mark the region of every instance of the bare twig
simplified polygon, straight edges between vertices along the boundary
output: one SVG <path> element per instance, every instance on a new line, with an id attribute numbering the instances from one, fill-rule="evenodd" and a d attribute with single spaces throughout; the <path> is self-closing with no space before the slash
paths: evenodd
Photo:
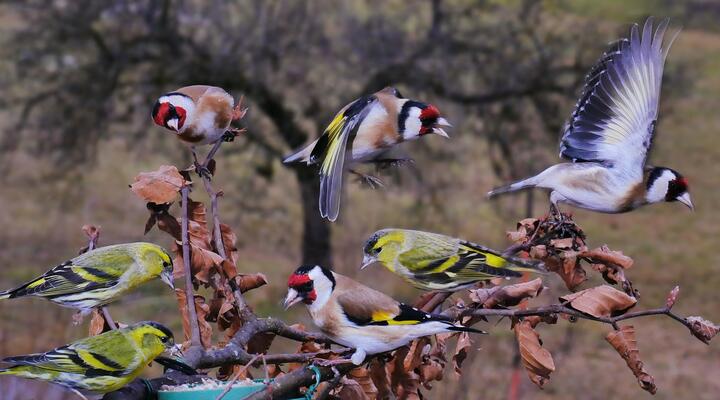
<path id="1" fill-rule="evenodd" d="M 101 309 L 103 317 L 108 325 L 112 330 L 117 330 L 118 328 L 117 324 L 114 321 L 111 316 L 107 307 L 103 306 L 99 309 Z"/>
<path id="2" fill-rule="evenodd" d="M 264 356 L 261 354 L 257 354 L 244 366 L 235 373 L 230 380 L 226 383 L 226 387 L 221 394 L 217 396 L 215 400 L 222 400 L 226 394 L 230 392 L 234 383 L 238 380 L 239 376 L 247 371 L 247 370 L 258 358 L 262 358 Z"/>
<path id="3" fill-rule="evenodd" d="M 181 232 L 183 259 L 183 263 L 185 282 L 185 290 L 190 326 L 190 338 L 191 348 L 202 348 L 200 337 L 199 324 L 198 324 L 192 280 L 192 273 L 190 265 L 190 250 L 188 230 L 189 219 L 188 212 L 188 196 L 190 188 L 187 184 L 181 188 L 181 193 L 182 201 L 181 205 L 182 209 L 181 214 Z"/>

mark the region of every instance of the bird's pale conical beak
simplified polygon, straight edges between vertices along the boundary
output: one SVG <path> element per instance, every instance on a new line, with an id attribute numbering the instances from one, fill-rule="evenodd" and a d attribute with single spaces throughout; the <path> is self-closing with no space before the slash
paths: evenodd
<path id="1" fill-rule="evenodd" d="M 302 298 L 296 290 L 291 288 L 292 289 L 289 289 L 283 304 L 285 310 L 286 310 L 292 306 L 302 301 Z"/>
<path id="2" fill-rule="evenodd" d="M 441 126 L 448 127 L 452 127 L 452 126 L 445 118 L 441 117 L 437 119 L 436 125 Z"/>
<path id="3" fill-rule="evenodd" d="M 686 192 L 682 194 L 683 195 L 677 197 L 676 200 L 680 202 L 687 206 L 691 211 L 694 211 L 694 206 L 691 200 L 690 194 Z"/>
<path id="4" fill-rule="evenodd" d="M 364 269 L 370 265 L 377 261 L 378 260 L 374 257 L 367 254 L 365 254 L 363 258 L 363 260 L 362 264 L 360 268 L 361 270 Z"/>
<path id="5" fill-rule="evenodd" d="M 174 285 L 172 271 L 166 271 L 168 270 L 164 271 L 160 274 L 160 279 L 172 289 L 175 289 Z"/>
<path id="6" fill-rule="evenodd" d="M 177 118 L 173 118 L 167 121 L 167 126 L 177 132 L 178 130 L 178 120 Z"/>
<path id="7" fill-rule="evenodd" d="M 440 127 L 452 127 L 452 126 L 445 118 L 441 117 L 440 117 L 434 125 L 433 129 L 433 133 L 434 133 L 443 137 L 448 138 L 449 138 L 449 136 L 447 132 L 443 129 Z"/>

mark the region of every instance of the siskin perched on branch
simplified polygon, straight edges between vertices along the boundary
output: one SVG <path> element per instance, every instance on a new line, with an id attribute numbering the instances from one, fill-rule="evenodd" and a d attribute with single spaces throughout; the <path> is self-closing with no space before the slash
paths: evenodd
<path id="1" fill-rule="evenodd" d="M 161 354 L 174 346 L 173 334 L 169 329 L 156 322 L 145 321 L 121 329 L 82 339 L 47 352 L 5 358 L 2 362 L 10 365 L 5 368 L 0 368 L 0 375 L 12 375 L 20 377 L 47 381 L 66 387 L 84 398 L 83 393 L 106 393 L 121 388 L 136 377 L 147 365 Z"/>
<path id="2" fill-rule="evenodd" d="M 11 290 L 0 292 L 0 299 L 8 299 L 29 296 L 43 297 L 62 306 L 79 309 L 83 312 L 88 312 L 92 309 L 112 302 L 131 290 L 159 276 L 168 286 L 173 287 L 172 260 L 168 253 L 161 247 L 151 243 L 139 242 L 102 247 L 80 255 L 51 269 L 41 276 Z"/>

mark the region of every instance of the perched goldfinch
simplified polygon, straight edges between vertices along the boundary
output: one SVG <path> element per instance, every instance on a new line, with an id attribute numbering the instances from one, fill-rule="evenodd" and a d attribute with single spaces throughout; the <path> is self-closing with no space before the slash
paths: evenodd
<path id="1" fill-rule="evenodd" d="M 0 375 L 12 375 L 24 378 L 47 381 L 66 387 L 85 399 L 84 393 L 105 393 L 119 389 L 131 381 L 151 362 L 162 353 L 174 345 L 173 334 L 169 329 L 158 323 L 146 321 L 91 337 L 85 338 L 47 352 L 6 358 L 1 361 L 9 366 L 0 369 Z"/>
<path id="2" fill-rule="evenodd" d="M 350 360 L 358 366 L 364 361 L 366 355 L 387 352 L 403 346 L 420 337 L 454 331 L 483 333 L 477 330 L 457 324 L 447 317 L 440 315 L 429 314 L 399 302 L 384 294 L 361 284 L 351 279 L 320 266 L 301 266 L 288 279 L 288 292 L 284 302 L 286 309 L 301 301 L 305 303 L 315 324 L 335 343 L 356 349 Z"/>
<path id="3" fill-rule="evenodd" d="M 0 292 L 0 299 L 9 299 L 27 296 L 43 297 L 62 306 L 78 309 L 85 313 L 96 307 L 110 303 L 140 285 L 158 277 L 169 286 L 173 287 L 172 260 L 168 253 L 161 247 L 151 243 L 139 242 L 102 247 L 82 254 L 51 269 L 41 276 L 11 290 Z"/>
<path id="4" fill-rule="evenodd" d="M 442 127 L 450 125 L 435 106 L 405 98 L 394 88 L 388 87 L 376 93 L 357 99 L 340 110 L 320 138 L 285 159 L 284 163 L 304 162 L 308 164 L 320 164 L 320 190 L 319 207 L 321 216 L 333 222 L 337 219 L 339 212 L 342 183 L 344 171 L 359 163 L 392 163 L 410 160 L 405 156 L 398 153 L 392 147 L 400 143 L 433 133 L 445 137 L 449 137 Z"/>
<path id="5" fill-rule="evenodd" d="M 214 143 L 223 138 L 231 141 L 232 135 L 224 136 L 230 129 L 231 122 L 244 116 L 245 110 L 241 109 L 239 104 L 235 105 L 233 97 L 222 88 L 204 85 L 191 85 L 162 95 L 156 102 L 152 110 L 151 116 L 156 124 L 173 132 L 182 141 L 190 146 L 197 167 L 199 166 L 195 149 L 195 145 L 205 145 Z"/>
<path id="6" fill-rule="evenodd" d="M 522 272 L 544 272 L 543 264 L 515 257 L 503 256 L 494 250 L 460 239 L 440 234 L 413 230 L 397 229 L 384 229 L 374 233 L 367 241 L 364 247 L 364 255 L 362 269 L 375 262 L 379 262 L 389 270 L 399 275 L 411 284 L 420 289 L 427 290 L 454 291 L 470 287 L 480 281 L 487 280 L 497 277 L 509 278 L 522 276 Z"/>
<path id="7" fill-rule="evenodd" d="M 630 211 L 649 203 L 680 201 L 692 210 L 693 206 L 688 190 L 688 181 L 671 168 L 646 166 L 646 161 L 655 134 L 662 77 L 665 60 L 674 37 L 663 48 L 663 37 L 669 22 L 664 19 L 653 33 L 652 19 L 648 18 L 642 31 L 635 25 L 631 28 L 630 38 L 620 40 L 606 53 L 588 74 L 582 95 L 564 129 L 560 147 L 560 156 L 573 161 L 552 166 L 535 176 L 489 192 L 489 196 L 535 187 L 551 189 L 550 200 L 556 213 L 558 203 L 567 203 L 577 207 L 604 213 L 618 213 Z"/>

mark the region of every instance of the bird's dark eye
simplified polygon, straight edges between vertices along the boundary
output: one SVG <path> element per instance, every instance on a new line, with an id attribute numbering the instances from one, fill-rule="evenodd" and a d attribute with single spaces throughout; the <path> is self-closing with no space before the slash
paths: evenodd
<path id="1" fill-rule="evenodd" d="M 168 336 L 164 336 L 160 338 L 163 343 L 167 343 L 168 342 L 170 338 Z"/>
<path id="2" fill-rule="evenodd" d="M 380 253 L 382 250 L 382 246 L 378 247 L 377 246 L 374 250 L 374 254 L 376 255 Z"/>
<path id="3" fill-rule="evenodd" d="M 299 292 L 303 293 L 304 292 L 309 292 L 313 290 L 313 283 L 311 282 L 307 282 L 305 283 L 295 287 L 295 289 Z"/>

